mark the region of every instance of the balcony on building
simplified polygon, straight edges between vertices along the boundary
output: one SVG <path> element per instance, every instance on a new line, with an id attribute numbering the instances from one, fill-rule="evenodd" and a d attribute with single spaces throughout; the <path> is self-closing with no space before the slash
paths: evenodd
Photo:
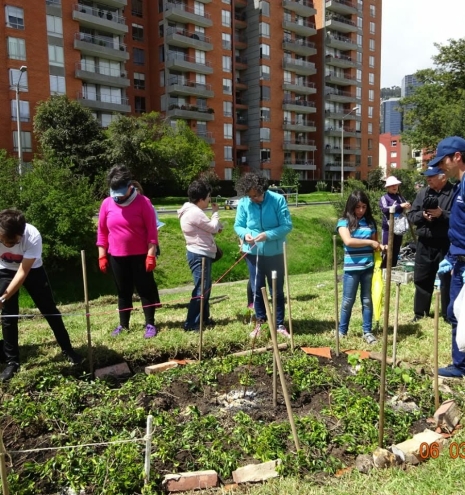
<path id="1" fill-rule="evenodd" d="M 199 3 L 208 4 L 212 2 L 212 0 L 197 0 Z"/>
<path id="2" fill-rule="evenodd" d="M 239 115 L 239 113 L 236 117 L 236 121 L 235 122 L 237 131 L 238 130 L 247 130 L 248 128 L 248 119 L 247 115 Z"/>
<path id="3" fill-rule="evenodd" d="M 309 41 L 297 39 L 293 39 L 288 37 L 285 37 L 282 44 L 283 49 L 297 54 L 303 56 L 310 56 L 316 54 L 317 52 L 315 43 Z"/>
<path id="4" fill-rule="evenodd" d="M 209 107 L 201 107 L 193 105 L 188 104 L 184 104 L 180 105 L 175 103 L 169 103 L 168 109 L 166 113 L 167 117 L 174 118 L 178 118 L 186 120 L 207 121 L 214 121 L 214 116 L 213 109 Z"/>
<path id="5" fill-rule="evenodd" d="M 215 140 L 212 132 L 202 131 L 196 131 L 196 135 L 200 138 L 204 140 L 206 143 L 211 144 L 215 144 Z"/>
<path id="6" fill-rule="evenodd" d="M 110 33 L 123 35 L 128 33 L 128 27 L 126 24 L 126 19 L 113 10 L 107 10 L 102 7 L 96 8 L 81 4 L 75 4 L 72 16 L 74 20 L 79 22 L 80 26 L 92 29 L 96 29 Z"/>
<path id="7" fill-rule="evenodd" d="M 356 95 L 353 94 L 349 91 L 331 87 L 325 87 L 325 99 L 328 101 L 344 103 L 349 103 L 353 102 L 355 103 L 357 99 Z"/>
<path id="8" fill-rule="evenodd" d="M 248 41 L 246 36 L 239 33 L 236 33 L 234 36 L 234 45 L 235 49 L 237 49 L 241 50 L 247 48 Z"/>
<path id="9" fill-rule="evenodd" d="M 235 12 L 234 15 L 234 28 L 237 29 L 246 29 L 247 25 L 247 17 L 245 12 Z"/>
<path id="10" fill-rule="evenodd" d="M 316 107 L 314 102 L 301 99 L 295 99 L 287 98 L 283 100 L 283 110 L 290 111 L 294 111 L 300 113 L 316 113 Z"/>
<path id="11" fill-rule="evenodd" d="M 359 13 L 357 5 L 356 0 L 353 1 L 349 0 L 326 0 L 326 11 L 330 11 L 335 12 L 342 15 L 348 15 L 355 14 Z"/>
<path id="12" fill-rule="evenodd" d="M 130 81 L 125 70 L 123 69 L 114 69 L 107 66 L 99 66 L 98 64 L 94 64 L 83 62 L 78 62 L 75 66 L 75 77 L 84 81 L 87 83 L 104 85 L 108 86 L 126 88 L 130 86 Z"/>
<path id="13" fill-rule="evenodd" d="M 315 15 L 317 11 L 314 6 L 313 1 L 309 0 L 282 0 L 283 8 L 294 12 L 298 15 L 303 17 L 307 17 Z"/>
<path id="14" fill-rule="evenodd" d="M 303 60 L 292 58 L 285 56 L 283 59 L 283 69 L 291 71 L 297 74 L 307 76 L 316 74 L 316 67 L 314 63 Z"/>
<path id="15" fill-rule="evenodd" d="M 194 80 L 187 80 L 183 78 L 177 76 L 173 76 L 169 79 L 168 86 L 168 92 L 170 95 L 189 96 L 194 96 L 204 98 L 214 98 L 214 93 L 211 88 L 210 84 L 199 83 Z"/>
<path id="16" fill-rule="evenodd" d="M 316 130 L 315 122 L 314 121 L 298 119 L 285 119 L 283 125 L 283 130 L 298 132 L 315 132 Z"/>
<path id="17" fill-rule="evenodd" d="M 282 24 L 283 29 L 290 31 L 302 36 L 314 36 L 317 32 L 315 24 L 311 22 L 306 19 L 297 19 L 295 20 L 284 20 Z"/>
<path id="18" fill-rule="evenodd" d="M 186 30 L 181 27 L 170 27 L 166 30 L 165 41 L 168 45 L 181 47 L 184 48 L 192 48 L 204 51 L 209 51 L 213 50 L 213 45 L 210 37 L 198 32 Z"/>
<path id="19" fill-rule="evenodd" d="M 80 92 L 77 96 L 77 101 L 84 106 L 92 110 L 100 111 L 124 113 L 131 113 L 131 108 L 129 104 L 128 98 L 124 97 L 107 95 L 85 92 Z"/>
<path id="20" fill-rule="evenodd" d="M 326 171 L 330 171 L 341 172 L 341 163 L 337 161 L 335 162 L 326 162 L 325 165 L 325 169 Z M 355 162 L 353 161 L 348 160 L 344 160 L 344 172 L 351 172 L 356 170 L 357 166 Z"/>
<path id="21" fill-rule="evenodd" d="M 316 92 L 316 87 L 314 83 L 313 82 L 295 83 L 288 82 L 284 82 L 283 86 L 283 90 L 290 91 L 299 94 L 315 94 Z"/>
<path id="22" fill-rule="evenodd" d="M 361 50 L 361 45 L 359 48 L 359 45 L 349 37 L 335 33 L 330 33 L 332 34 L 327 34 L 325 39 L 326 45 L 332 48 L 337 49 L 342 51 L 353 50 Z"/>
<path id="23" fill-rule="evenodd" d="M 248 100 L 244 96 L 238 95 L 236 94 L 234 102 L 237 109 L 247 109 L 248 107 Z"/>
<path id="24" fill-rule="evenodd" d="M 343 119 L 348 121 L 353 120 L 357 121 L 361 121 L 361 115 L 357 115 L 355 112 L 351 113 L 351 109 L 349 108 L 348 110 L 344 109 L 336 111 L 328 110 L 330 109 L 325 109 L 325 118 L 328 119 L 339 119 L 339 120 Z"/>
<path id="25" fill-rule="evenodd" d="M 316 170 L 316 166 L 313 160 L 301 160 L 297 159 L 291 160 L 293 159 L 289 160 L 285 160 L 284 163 L 285 166 L 291 168 L 295 170 L 302 170 L 300 171 L 308 170 L 312 171 Z"/>
<path id="26" fill-rule="evenodd" d="M 110 38 L 102 36 L 95 36 L 85 33 L 75 33 L 74 44 L 74 48 L 79 51 L 84 55 L 99 57 L 117 61 L 125 61 L 129 60 L 130 56 L 126 49 L 126 45 L 122 43 L 116 38 Z"/>
<path id="27" fill-rule="evenodd" d="M 123 8 L 127 6 L 128 4 L 128 0 L 99 0 L 99 4 L 117 8 Z"/>
<path id="28" fill-rule="evenodd" d="M 341 138 L 341 127 L 339 126 L 327 126 L 325 130 L 325 135 L 328 136 Z M 352 127 L 344 126 L 344 137 L 356 137 L 360 138 L 361 136 L 361 131 L 357 131 L 356 129 Z"/>
<path id="29" fill-rule="evenodd" d="M 169 52 L 165 63 L 166 67 L 173 70 L 177 70 L 185 72 L 192 72 L 204 74 L 213 74 L 213 69 L 210 62 L 206 61 L 202 62 L 199 61 L 194 57 L 178 52 Z"/>
<path id="30" fill-rule="evenodd" d="M 338 67 L 343 69 L 350 68 L 361 68 L 362 64 L 358 62 L 352 57 L 348 55 L 342 54 L 337 56 L 329 54 L 325 56 L 325 63 L 328 65 Z"/>
<path id="31" fill-rule="evenodd" d="M 355 77 L 348 74 L 338 74 L 331 71 L 326 74 L 325 78 L 325 82 L 331 84 L 335 84 L 343 86 L 361 86 L 361 81 L 358 81 Z"/>
<path id="32" fill-rule="evenodd" d="M 315 141 L 304 138 L 300 139 L 296 138 L 294 139 L 285 139 L 283 143 L 283 149 L 287 151 L 316 151 Z"/>
<path id="33" fill-rule="evenodd" d="M 247 58 L 243 56 L 237 55 L 236 55 L 234 61 L 235 59 L 235 68 L 238 70 L 243 70 L 247 68 Z"/>
<path id="34" fill-rule="evenodd" d="M 243 78 L 237 77 L 235 81 L 234 80 L 235 89 L 240 90 L 245 90 L 248 88 L 247 84 Z"/>
<path id="35" fill-rule="evenodd" d="M 240 8 L 244 8 L 247 7 L 247 0 L 233 0 L 233 3 L 234 7 Z"/>
<path id="36" fill-rule="evenodd" d="M 235 144 L 236 151 L 239 151 L 244 152 L 249 150 L 249 145 L 247 140 L 245 137 L 245 136 L 238 139 Z"/>
<path id="37" fill-rule="evenodd" d="M 345 33 L 357 32 L 358 28 L 356 23 L 350 19 L 335 13 L 327 12 L 326 15 L 325 26 L 329 29 L 340 32 Z"/>
<path id="38" fill-rule="evenodd" d="M 206 12 L 201 13 L 198 9 L 188 6 L 182 2 L 168 1 L 165 5 L 164 17 L 169 21 L 179 22 L 184 24 L 189 23 L 202 27 L 212 27 L 213 23 L 210 14 Z"/>

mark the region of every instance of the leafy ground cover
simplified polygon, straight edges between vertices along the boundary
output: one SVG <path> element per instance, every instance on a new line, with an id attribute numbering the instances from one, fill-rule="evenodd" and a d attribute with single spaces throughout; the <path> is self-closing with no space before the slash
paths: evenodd
<path id="1" fill-rule="evenodd" d="M 88 375 L 88 362 L 78 369 L 70 369 L 64 364 L 46 323 L 39 318 L 21 322 L 22 368 L 11 382 L 0 389 L 1 426 L 12 463 L 9 473 L 10 492 L 25 494 L 53 494 L 66 485 L 86 489 L 88 494 L 159 494 L 161 476 L 167 472 L 214 468 L 225 481 L 236 466 L 278 457 L 282 459 L 282 479 L 264 486 L 247 489 L 247 493 L 268 494 L 336 493 L 359 494 L 366 484 L 370 486 L 369 493 L 405 493 L 409 484 L 421 493 L 459 493 L 453 474 L 465 471 L 458 460 L 447 459 L 447 453 L 424 468 L 416 468 L 411 475 L 392 471 L 363 478 L 356 472 L 336 481 L 331 475 L 341 466 L 350 465 L 357 453 L 370 451 L 377 442 L 379 363 L 358 362 L 358 358 L 325 360 L 308 357 L 300 351 L 282 353 L 302 450 L 295 454 L 282 396 L 278 393 L 278 409 L 271 406 L 270 354 L 246 358 L 226 357 L 228 353 L 251 348 L 249 316 L 245 308 L 245 281 L 213 287 L 212 314 L 217 324 L 204 333 L 203 362 L 154 376 L 143 375 L 143 366 L 171 358 L 197 358 L 198 335 L 181 331 L 190 292 L 185 289 L 162 294 L 163 307 L 157 313 L 158 337 L 147 341 L 143 339 L 143 318 L 141 312 L 135 311 L 129 332 L 115 339 L 109 336 L 116 324 L 115 297 L 93 301 L 90 309 L 94 357 L 97 368 L 127 360 L 135 375 L 126 381 L 92 381 Z M 415 401 L 421 409 L 412 413 L 397 413 L 386 407 L 386 444 L 402 440 L 425 425 L 424 420 L 433 413 L 431 384 L 432 326 L 430 318 L 412 325 L 412 286 L 402 287 L 399 323 L 398 357 L 423 368 L 424 374 L 409 370 L 388 370 L 388 398 L 400 393 Z M 332 271 L 291 276 L 291 300 L 296 346 L 333 345 L 334 313 Z M 64 306 L 68 328 L 79 352 L 86 353 L 86 327 L 83 305 Z M 155 417 L 152 450 L 152 484 L 144 488 L 142 476 L 144 444 L 138 440 L 144 436 L 146 417 L 150 412 Z M 220 395 L 233 390 L 255 392 L 254 407 L 222 412 Z M 361 311 L 355 307 L 348 339 L 343 342 L 349 348 L 367 348 L 361 338 Z M 450 327 L 440 322 L 440 364 L 449 362 Z M 88 446 L 53 451 L 23 452 L 28 449 L 70 446 Z M 464 389 L 461 383 L 453 387 L 455 397 L 462 405 Z M 447 491 L 441 491 L 441 486 L 429 471 L 437 476 L 440 469 Z M 265 334 L 257 345 L 268 343 Z M 396 482 L 403 488 L 396 491 Z"/>

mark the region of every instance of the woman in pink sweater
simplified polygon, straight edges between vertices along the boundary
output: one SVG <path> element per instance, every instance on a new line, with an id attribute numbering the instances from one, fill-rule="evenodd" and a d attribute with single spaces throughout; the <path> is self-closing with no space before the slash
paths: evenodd
<path id="1" fill-rule="evenodd" d="M 158 333 L 155 324 L 155 306 L 159 301 L 158 290 L 152 273 L 156 265 L 156 259 L 155 254 L 158 243 L 158 237 L 153 206 L 148 198 L 138 194 L 136 189 L 131 184 L 132 177 L 130 172 L 124 165 L 116 165 L 108 172 L 108 183 L 110 187 L 110 196 L 103 201 L 99 213 L 97 240 L 99 255 L 99 268 L 104 274 L 111 267 L 118 295 L 118 306 L 120 323 L 111 334 L 116 336 L 129 328 L 130 315 L 133 307 L 132 298 L 135 287 L 141 299 L 145 318 L 145 338 L 152 338 Z"/>

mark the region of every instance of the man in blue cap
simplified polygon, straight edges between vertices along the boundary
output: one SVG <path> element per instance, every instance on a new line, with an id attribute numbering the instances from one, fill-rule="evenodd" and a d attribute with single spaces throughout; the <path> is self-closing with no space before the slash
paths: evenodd
<path id="1" fill-rule="evenodd" d="M 440 263 L 448 252 L 450 243 L 448 236 L 449 218 L 453 197 L 453 187 L 442 170 L 435 166 L 429 166 L 423 173 L 429 185 L 419 191 L 407 215 L 410 222 L 416 226 L 417 241 L 416 246 L 414 278 L 415 289 L 414 304 L 414 316 L 413 323 L 429 315 L 436 274 Z M 447 320 L 447 310 L 449 303 L 450 282 L 451 278 L 450 273 L 440 275 L 441 283 L 441 308 L 442 316 Z"/>
<path id="2" fill-rule="evenodd" d="M 452 364 L 444 368 L 439 368 L 439 376 L 446 378 L 461 378 L 465 376 L 465 353 L 459 350 L 456 342 L 457 322 L 453 309 L 454 302 L 465 283 L 465 183 L 464 175 L 465 171 L 465 138 L 453 136 L 443 139 L 438 146 L 436 156 L 429 164 L 429 166 L 437 166 L 449 176 L 457 178 L 458 181 L 453 190 L 453 202 L 450 214 L 449 225 L 449 238 L 451 243 L 449 251 L 445 258 L 440 264 L 439 272 L 444 273 L 453 271 L 450 292 L 450 302 L 447 315 L 452 327 Z"/>

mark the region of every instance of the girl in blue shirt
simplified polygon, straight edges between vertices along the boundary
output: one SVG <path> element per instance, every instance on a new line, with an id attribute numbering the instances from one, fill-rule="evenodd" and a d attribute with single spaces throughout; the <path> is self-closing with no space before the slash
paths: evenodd
<path id="1" fill-rule="evenodd" d="M 342 217 L 337 224 L 337 230 L 344 244 L 344 263 L 343 292 L 339 330 L 340 337 L 345 337 L 347 334 L 352 311 L 359 285 L 361 289 L 362 312 L 363 322 L 362 326 L 364 339 L 369 345 L 378 342 L 372 332 L 372 323 L 373 309 L 371 293 L 374 262 L 373 251 L 383 249 L 377 239 L 377 229 L 367 195 L 362 191 L 353 191 L 348 199 Z"/>

